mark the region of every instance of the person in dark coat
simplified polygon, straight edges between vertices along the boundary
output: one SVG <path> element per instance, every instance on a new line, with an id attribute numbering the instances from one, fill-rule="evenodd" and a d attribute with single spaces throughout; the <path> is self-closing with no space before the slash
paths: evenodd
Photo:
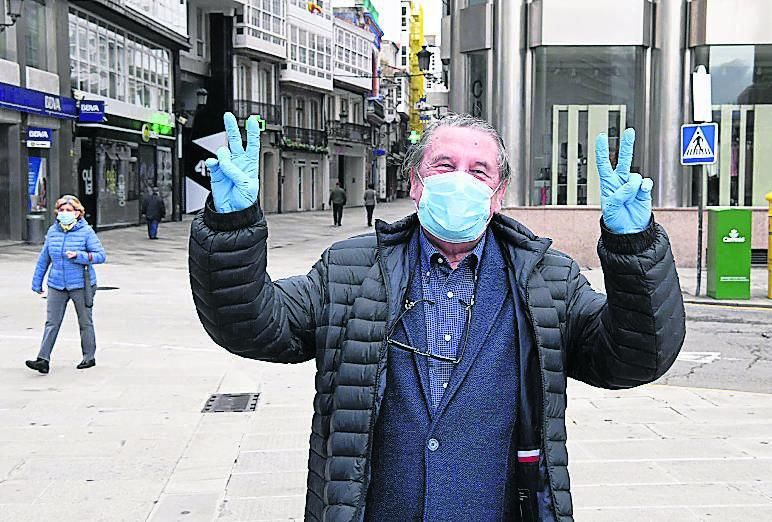
<path id="1" fill-rule="evenodd" d="M 365 190 L 363 197 L 363 201 L 366 209 L 367 221 L 367 226 L 370 227 L 372 226 L 372 220 L 377 198 L 377 195 L 374 189 L 374 185 L 369 183 L 367 190 Z"/>
<path id="2" fill-rule="evenodd" d="M 159 225 L 162 219 L 166 217 L 166 211 L 165 204 L 159 193 L 158 188 L 154 187 L 151 194 L 144 198 L 142 208 L 142 215 L 145 216 L 147 222 L 148 238 L 153 240 L 157 239 Z"/>
<path id="3" fill-rule="evenodd" d="M 602 205 L 598 251 L 608 294 L 595 293 L 573 260 L 511 218 L 499 213 L 510 173 L 506 150 L 497 132 L 488 123 L 468 115 L 449 115 L 429 126 L 404 163 L 418 212 L 393 224 L 377 221 L 375 232 L 334 243 L 307 274 L 271 281 L 266 269 L 268 230 L 258 199 L 257 152 L 260 138 L 257 122 L 248 119 L 245 151 L 234 116 L 225 114 L 229 145 L 207 163 L 212 171 L 212 195 L 193 221 L 189 246 L 190 284 L 201 324 L 216 343 L 238 356 L 284 364 L 316 360 L 316 392 L 309 453 L 305 519 L 314 521 L 455 520 L 573 521 L 566 443 L 566 380 L 570 377 L 601 388 L 620 389 L 650 383 L 664 374 L 676 359 L 685 337 L 685 315 L 678 277 L 667 234 L 651 213 L 652 181 L 630 171 L 635 135 L 631 128 L 623 134 L 617 167 L 610 166 L 607 136 L 599 135 L 596 146 Z"/>
<path id="4" fill-rule="evenodd" d="M 333 209 L 334 226 L 341 226 L 342 224 L 343 209 L 347 201 L 346 191 L 342 188 L 339 182 L 336 182 L 336 186 L 330 191 L 329 203 Z"/>

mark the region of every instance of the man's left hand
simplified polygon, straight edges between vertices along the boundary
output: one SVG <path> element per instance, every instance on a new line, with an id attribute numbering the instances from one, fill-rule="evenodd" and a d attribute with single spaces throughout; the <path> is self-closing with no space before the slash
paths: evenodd
<path id="1" fill-rule="evenodd" d="M 67 251 L 66 254 L 67 258 L 69 259 L 73 259 L 78 256 L 77 252 L 71 251 Z"/>
<path id="2" fill-rule="evenodd" d="M 600 178 L 601 202 L 604 223 L 611 232 L 618 234 L 629 234 L 641 232 L 646 229 L 650 222 L 652 213 L 652 202 L 651 193 L 654 181 L 650 178 L 644 178 L 639 174 L 630 172 L 633 156 L 635 137 L 635 129 L 629 128 L 624 131 L 621 140 L 616 169 L 612 169 L 609 157 L 608 137 L 603 133 L 599 134 L 596 140 L 596 160 Z"/>

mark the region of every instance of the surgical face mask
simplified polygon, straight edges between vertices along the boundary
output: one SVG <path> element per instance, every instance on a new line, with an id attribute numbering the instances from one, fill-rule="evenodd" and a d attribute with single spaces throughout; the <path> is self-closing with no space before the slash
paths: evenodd
<path id="1" fill-rule="evenodd" d="M 441 240 L 451 243 L 463 243 L 473 241 L 481 237 L 487 226 L 491 213 L 492 196 L 497 192 L 501 185 L 494 190 L 478 179 L 462 170 L 448 173 L 438 174 L 424 178 L 419 177 L 424 187 L 418 206 L 418 216 L 422 226 L 431 234 Z"/>
<path id="2" fill-rule="evenodd" d="M 76 220 L 76 213 L 71 211 L 62 211 L 57 214 L 57 219 L 61 224 L 65 226 L 72 225 Z"/>

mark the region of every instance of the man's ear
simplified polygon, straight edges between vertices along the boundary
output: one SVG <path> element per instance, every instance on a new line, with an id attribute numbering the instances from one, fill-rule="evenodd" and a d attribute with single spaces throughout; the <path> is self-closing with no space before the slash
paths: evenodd
<path id="1" fill-rule="evenodd" d="M 418 203 L 422 194 L 423 186 L 417 176 L 415 168 L 411 168 L 409 172 L 410 188 L 410 196 L 414 201 L 414 202 Z"/>
<path id="2" fill-rule="evenodd" d="M 502 181 L 498 191 L 494 194 L 491 207 L 491 212 L 494 213 L 500 212 L 503 205 L 503 201 L 507 191 L 510 179 L 505 179 L 507 180 Z"/>

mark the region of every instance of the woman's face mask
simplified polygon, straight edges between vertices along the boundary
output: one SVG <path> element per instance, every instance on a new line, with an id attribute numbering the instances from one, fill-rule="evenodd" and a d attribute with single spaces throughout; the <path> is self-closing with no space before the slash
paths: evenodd
<path id="1" fill-rule="evenodd" d="M 66 226 L 71 225 L 77 220 L 77 216 L 76 212 L 72 211 L 60 211 L 57 215 L 57 219 L 62 225 Z"/>
<path id="2" fill-rule="evenodd" d="M 501 186 L 501 182 L 495 190 L 473 176 L 461 170 L 447 173 L 437 174 L 423 178 L 418 176 L 424 186 L 418 206 L 418 216 L 422 226 L 431 234 L 441 240 L 451 243 L 462 243 L 474 241 L 484 233 L 491 215 L 491 205 L 493 196 Z"/>

